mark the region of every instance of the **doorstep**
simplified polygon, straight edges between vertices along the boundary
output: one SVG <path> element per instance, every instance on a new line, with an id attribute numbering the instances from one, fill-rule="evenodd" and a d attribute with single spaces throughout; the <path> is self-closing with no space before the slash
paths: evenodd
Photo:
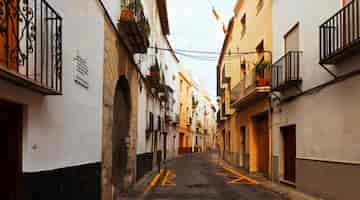
<path id="1" fill-rule="evenodd" d="M 246 177 L 248 177 L 256 182 L 259 186 L 264 188 L 265 189 L 272 191 L 279 194 L 288 196 L 290 200 L 322 200 L 321 198 L 315 197 L 304 193 L 298 190 L 293 187 L 273 181 L 270 180 L 265 177 L 258 174 L 254 174 L 250 173 L 243 169 L 233 165 L 233 164 L 226 161 L 222 159 L 220 159 L 220 163 L 225 166 L 231 168 Z"/>

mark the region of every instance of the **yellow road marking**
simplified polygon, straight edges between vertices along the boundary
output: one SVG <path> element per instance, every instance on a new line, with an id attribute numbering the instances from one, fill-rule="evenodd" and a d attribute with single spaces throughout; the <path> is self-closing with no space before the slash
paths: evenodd
<path id="1" fill-rule="evenodd" d="M 164 172 L 164 170 L 160 170 L 160 173 L 157 173 L 150 182 L 149 184 L 146 188 L 144 192 L 145 193 L 149 192 L 152 188 L 156 186 L 156 185 L 159 181 L 161 176 Z"/>
<path id="2" fill-rule="evenodd" d="M 223 165 L 221 167 L 225 170 L 235 175 L 240 179 L 241 177 L 244 180 L 248 181 L 250 183 L 255 185 L 259 183 L 257 181 L 253 179 L 243 175 L 237 171 L 233 169 Z"/>
<path id="3" fill-rule="evenodd" d="M 161 183 L 161 186 L 175 186 L 177 185 L 173 182 L 173 178 L 174 179 L 176 178 L 176 174 L 170 170 L 167 170 L 167 171 L 164 178 L 163 179 Z"/>
<path id="4" fill-rule="evenodd" d="M 226 182 L 229 184 L 236 184 L 244 180 L 244 178 L 239 178 Z"/>

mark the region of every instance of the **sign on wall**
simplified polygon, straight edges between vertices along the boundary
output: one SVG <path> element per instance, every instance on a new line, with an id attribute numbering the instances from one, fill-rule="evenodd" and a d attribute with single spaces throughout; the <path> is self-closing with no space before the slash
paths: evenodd
<path id="1" fill-rule="evenodd" d="M 88 63 L 87 59 L 84 58 L 80 56 L 79 51 L 77 51 L 77 55 L 73 58 L 74 68 L 74 81 L 81 86 L 86 89 L 90 88 L 89 87 L 89 76 Z"/>

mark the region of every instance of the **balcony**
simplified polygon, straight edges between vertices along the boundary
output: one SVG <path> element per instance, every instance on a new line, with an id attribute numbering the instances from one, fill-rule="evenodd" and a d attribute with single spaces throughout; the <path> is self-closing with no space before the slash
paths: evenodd
<path id="1" fill-rule="evenodd" d="M 231 90 L 231 98 L 230 96 L 231 107 L 236 108 L 241 108 L 245 107 L 249 104 L 258 100 L 262 99 L 267 96 L 267 95 L 271 90 L 270 84 L 271 76 L 271 69 L 269 64 L 265 62 L 261 62 L 256 65 L 244 75 L 243 79 Z"/>
<path id="2" fill-rule="evenodd" d="M 158 83 L 160 84 L 156 87 L 156 91 L 158 95 L 161 102 L 165 102 L 167 104 L 171 103 L 174 98 L 173 96 L 173 92 L 174 92 L 172 88 L 170 86 L 163 83 Z"/>
<path id="3" fill-rule="evenodd" d="M 299 85 L 302 81 L 300 76 L 300 72 L 301 60 L 302 52 L 298 51 L 291 51 L 287 53 L 272 65 L 272 90 L 275 91 L 281 91 Z"/>
<path id="4" fill-rule="evenodd" d="M 62 17 L 44 0 L 23 1 L 7 0 L 9 1 L 0 0 L 0 78 L 11 82 L 17 85 L 40 93 L 44 95 L 62 95 Z"/>
<path id="5" fill-rule="evenodd" d="M 160 67 L 157 60 L 156 59 L 154 63 L 149 69 L 149 73 L 146 78 L 147 82 L 149 86 L 149 87 L 154 89 L 158 88 L 161 80 L 160 69 Z"/>
<path id="6" fill-rule="evenodd" d="M 150 28 L 149 23 L 144 14 L 143 6 L 140 0 L 124 0 L 123 3 L 121 14 L 118 26 L 119 26 L 119 32 L 124 40 L 126 45 L 132 53 L 142 53 L 142 54 L 146 53 L 149 46 L 149 42 Z"/>
<path id="7" fill-rule="evenodd" d="M 354 0 L 346 5 L 346 6 L 336 13 L 320 26 L 320 64 L 335 64 L 345 57 L 350 56 L 356 53 L 359 48 L 360 40 L 360 31 L 359 0 Z"/>
<path id="8" fill-rule="evenodd" d="M 231 77 L 231 72 L 230 67 L 232 66 L 228 65 L 224 65 L 222 71 L 222 82 L 223 84 L 230 83 Z"/>

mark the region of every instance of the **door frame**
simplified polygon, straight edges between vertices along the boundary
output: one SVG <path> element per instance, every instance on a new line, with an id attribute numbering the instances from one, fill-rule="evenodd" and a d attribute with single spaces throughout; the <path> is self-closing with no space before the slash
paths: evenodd
<path id="1" fill-rule="evenodd" d="M 296 143 L 297 145 L 296 138 L 296 125 L 290 125 L 286 126 L 280 127 L 281 136 L 282 140 L 282 145 L 281 150 L 282 148 L 281 156 L 282 154 L 281 165 L 282 171 L 281 182 L 282 182 L 291 186 L 295 186 L 296 182 Z M 287 169 L 288 171 L 287 163 L 291 161 L 288 161 L 287 158 L 287 153 L 289 153 L 287 149 L 287 142 L 285 137 L 287 137 L 284 135 L 290 135 L 288 134 L 293 134 L 295 140 L 293 145 L 291 144 L 290 144 L 292 148 L 295 148 L 294 153 L 295 153 L 293 162 L 293 180 L 289 180 L 292 178 L 287 177 Z"/>
<path id="2" fill-rule="evenodd" d="M 24 109 L 23 105 L 13 102 L 1 99 L 0 100 L 0 108 L 3 106 L 7 108 L 10 112 L 15 112 L 13 113 L 15 114 L 10 116 L 10 121 L 15 120 L 13 126 L 14 124 L 14 131 L 16 135 L 16 139 L 13 141 L 16 141 L 16 148 L 15 146 L 13 150 L 17 149 L 16 150 L 17 158 L 17 166 L 18 168 L 16 172 L 15 177 L 16 181 L 14 186 L 15 188 L 16 193 L 15 200 L 20 200 L 22 199 L 23 187 L 23 172 L 22 174 L 23 168 L 23 136 L 23 117 Z M 7 117 L 9 120 L 8 116 Z"/>

